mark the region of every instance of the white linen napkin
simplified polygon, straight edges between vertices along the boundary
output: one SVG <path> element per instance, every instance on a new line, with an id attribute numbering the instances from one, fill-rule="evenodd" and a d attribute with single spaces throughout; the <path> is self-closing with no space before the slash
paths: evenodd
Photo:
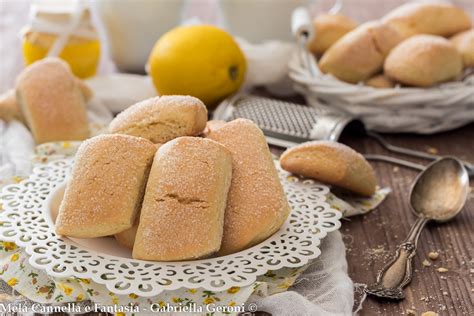
<path id="1" fill-rule="evenodd" d="M 31 157 L 33 155 L 35 143 L 31 134 L 29 131 L 21 122 L 14 120 L 7 122 L 0 120 L 0 180 L 13 177 L 14 175 L 25 176 L 30 173 Z"/>
<path id="2" fill-rule="evenodd" d="M 329 234 L 322 242 L 321 249 L 321 256 L 315 260 L 305 271 L 288 291 L 265 297 L 260 297 L 254 294 L 249 300 L 255 302 L 260 310 L 276 315 L 299 315 L 304 316 L 317 315 L 338 316 L 351 315 L 354 301 L 354 293 L 353 284 L 347 273 L 347 262 L 345 258 L 345 247 L 343 242 L 341 233 L 337 231 Z"/>

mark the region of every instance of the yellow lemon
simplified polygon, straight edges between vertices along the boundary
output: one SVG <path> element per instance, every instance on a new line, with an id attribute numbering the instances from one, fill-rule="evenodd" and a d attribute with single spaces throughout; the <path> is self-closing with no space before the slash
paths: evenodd
<path id="1" fill-rule="evenodd" d="M 149 57 L 149 71 L 156 89 L 160 95 L 172 95 L 177 94 L 194 96 L 200 99 L 209 107 L 213 107 L 222 100 L 239 89 L 243 82 L 246 70 L 246 60 L 241 50 L 230 34 L 216 27 L 208 25 L 193 25 L 174 28 L 159 39 L 155 45 Z"/>
<path id="2" fill-rule="evenodd" d="M 69 64 L 73 73 L 80 78 L 86 78 L 95 75 L 98 66 L 100 55 L 100 44 L 99 40 L 94 40 L 86 39 L 74 36 L 71 36 L 59 56 Z M 57 37 L 56 35 L 41 33 L 35 33 L 33 32 L 26 35 L 23 40 L 23 53 L 25 64 L 28 65 L 36 61 L 45 57 L 53 44 Z"/>

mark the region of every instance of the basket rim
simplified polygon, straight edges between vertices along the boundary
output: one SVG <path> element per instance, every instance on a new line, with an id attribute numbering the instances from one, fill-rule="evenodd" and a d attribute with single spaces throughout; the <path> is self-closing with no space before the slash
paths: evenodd
<path id="1" fill-rule="evenodd" d="M 421 87 L 405 86 L 398 83 L 394 88 L 377 88 L 365 85 L 362 81 L 355 84 L 346 82 L 337 78 L 331 74 L 322 73 L 314 56 L 305 48 L 303 51 L 297 52 L 293 55 L 289 63 L 289 77 L 298 83 L 308 85 L 315 82 L 317 80 L 328 83 L 328 85 L 342 87 L 356 91 L 366 90 L 363 92 L 384 91 L 391 91 L 410 94 L 415 93 L 423 93 L 437 91 L 459 89 L 474 88 L 474 68 L 466 68 L 463 73 L 463 80 L 442 82 L 440 84 L 425 88 Z M 318 73 L 313 77 L 309 69 L 300 63 L 298 55 L 303 53 L 307 55 L 312 62 L 314 62 L 313 66 L 317 69 Z"/>

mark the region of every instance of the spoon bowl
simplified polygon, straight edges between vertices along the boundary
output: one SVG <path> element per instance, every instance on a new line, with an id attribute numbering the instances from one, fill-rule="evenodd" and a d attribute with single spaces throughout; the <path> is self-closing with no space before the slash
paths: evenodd
<path id="1" fill-rule="evenodd" d="M 450 220 L 461 211 L 466 201 L 469 191 L 469 179 L 467 171 L 459 160 L 451 157 L 444 157 L 428 165 L 424 171 L 419 174 L 415 181 L 410 193 L 410 203 L 416 216 L 425 218 L 439 222 L 444 222 Z"/>

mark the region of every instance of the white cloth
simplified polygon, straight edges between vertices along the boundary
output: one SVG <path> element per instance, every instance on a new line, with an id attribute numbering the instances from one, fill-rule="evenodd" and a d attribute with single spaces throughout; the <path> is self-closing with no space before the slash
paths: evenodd
<path id="1" fill-rule="evenodd" d="M 31 134 L 23 124 L 15 120 L 7 122 L 0 120 L 0 179 L 10 178 L 14 176 L 26 176 L 30 173 L 31 159 L 34 152 L 35 143 Z"/>
<path id="2" fill-rule="evenodd" d="M 304 316 L 319 315 L 336 316 L 351 315 L 353 306 L 354 298 L 353 284 L 347 273 L 347 262 L 345 258 L 345 248 L 340 232 L 332 232 L 323 241 L 321 247 L 321 256 L 311 264 L 304 273 L 288 291 L 262 298 L 255 296 L 250 297 L 257 305 L 260 310 L 271 313 L 273 315 L 293 315 Z"/>
<path id="3" fill-rule="evenodd" d="M 132 105 L 140 101 L 156 96 L 156 91 L 149 76 L 120 73 L 113 73 L 106 75 L 96 76 L 86 80 L 87 85 L 93 90 L 95 94 L 112 113 L 119 113 Z M 120 86 L 120 90 L 116 88 Z"/>
<path id="4" fill-rule="evenodd" d="M 256 86 L 265 86 L 273 93 L 280 95 L 287 95 L 295 93 L 288 75 L 288 63 L 296 47 L 293 43 L 277 41 L 270 41 L 260 44 L 252 44 L 241 38 L 236 39 L 247 60 L 247 72 L 244 85 L 249 88 Z"/>

